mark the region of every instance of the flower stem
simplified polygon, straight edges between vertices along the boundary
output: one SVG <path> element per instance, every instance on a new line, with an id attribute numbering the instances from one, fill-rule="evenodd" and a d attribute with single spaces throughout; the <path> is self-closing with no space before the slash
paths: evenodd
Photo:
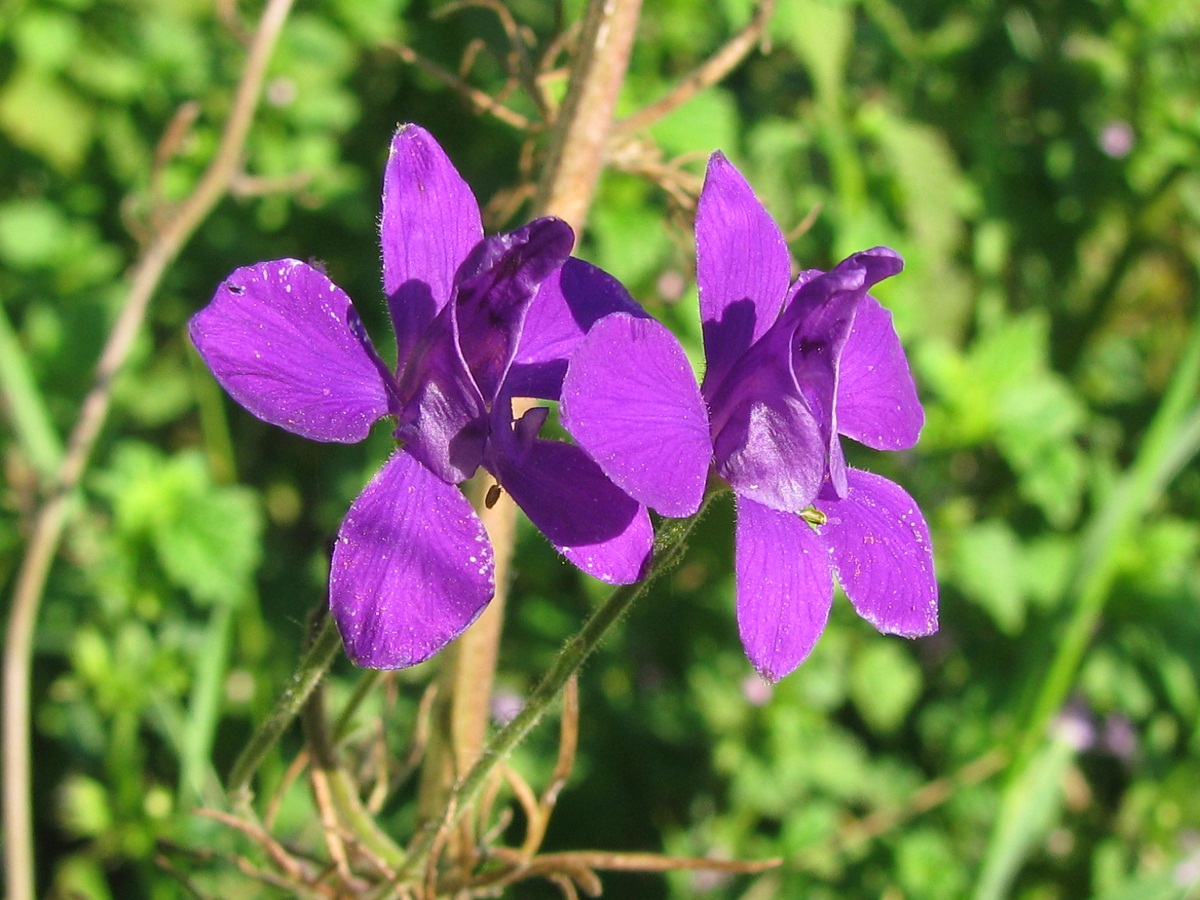
<path id="1" fill-rule="evenodd" d="M 274 745 L 302 708 L 314 689 L 324 677 L 342 645 L 341 638 L 331 618 L 325 616 L 318 632 L 302 658 L 271 714 L 255 733 L 234 764 L 227 785 L 227 793 L 234 810 L 245 813 L 254 799 L 250 783 L 266 754 Z"/>
<path id="2" fill-rule="evenodd" d="M 453 826 L 465 809 L 473 803 L 494 770 L 528 734 L 544 715 L 572 675 L 577 673 L 611 628 L 660 576 L 676 564 L 684 552 L 687 539 L 707 508 L 707 502 L 694 517 L 682 520 L 664 520 L 656 535 L 654 557 L 650 572 L 641 582 L 616 588 L 573 637 L 569 639 L 551 667 L 529 696 L 521 712 L 491 738 L 476 763 L 452 791 L 440 822 L 428 824 L 419 831 L 412 845 L 403 875 L 412 876 L 424 865 L 439 834 Z"/>
<path id="3" fill-rule="evenodd" d="M 536 215 L 556 215 L 581 231 L 604 161 L 604 149 L 613 124 L 617 97 L 626 74 L 642 0 L 589 0 L 568 90 L 555 123 L 535 205 Z M 455 779 L 476 764 L 486 735 L 509 570 L 516 536 L 516 507 L 506 495 L 490 507 L 484 502 L 485 488 L 477 484 L 474 507 L 485 525 L 494 553 L 496 595 L 479 619 L 444 653 L 439 663 L 441 683 L 434 717 L 435 729 L 426 753 L 418 799 L 418 820 L 436 825 Z M 514 403 L 513 415 L 519 417 L 527 407 Z"/>

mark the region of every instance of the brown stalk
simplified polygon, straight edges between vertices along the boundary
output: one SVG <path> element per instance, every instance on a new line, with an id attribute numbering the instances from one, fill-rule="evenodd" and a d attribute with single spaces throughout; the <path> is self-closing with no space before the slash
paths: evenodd
<path id="1" fill-rule="evenodd" d="M 436 836 L 439 854 L 431 853 L 426 867 L 427 881 L 436 884 L 437 858 L 447 841 L 451 857 L 470 857 L 474 826 L 460 832 L 456 826 L 465 809 L 447 817 L 442 811 L 454 781 L 472 769 L 481 754 L 487 732 L 491 693 L 516 530 L 516 506 L 506 494 L 490 507 L 483 502 L 485 486 L 475 485 L 475 507 L 493 545 L 496 593 L 484 613 L 444 655 L 442 681 L 448 688 L 450 759 L 432 743 L 418 805 L 421 819 L 455 823 L 450 829 L 440 828 Z M 588 5 L 567 98 L 554 126 L 550 154 L 535 203 L 535 214 L 561 217 L 580 230 L 603 162 L 603 154 L 617 98 L 626 71 L 642 0 L 593 0 Z M 515 417 L 526 411 L 514 403 Z M 429 840 L 418 833 L 417 845 Z"/>
<path id="2" fill-rule="evenodd" d="M 195 810 L 197 815 L 214 820 L 244 834 L 265 851 L 275 866 L 289 878 L 298 883 L 308 884 L 310 879 L 298 861 L 285 848 L 260 826 L 223 811 L 203 808 Z"/>
<path id="3" fill-rule="evenodd" d="M 30 688 L 34 630 L 49 571 L 60 544 L 71 503 L 109 409 L 113 379 L 127 358 L 146 315 L 147 308 L 165 272 L 206 217 L 227 192 L 231 179 L 235 176 L 258 104 L 269 57 L 294 0 L 268 0 L 249 48 L 247 59 L 216 154 L 189 197 L 166 219 L 149 244 L 144 247 L 130 273 L 127 297 L 95 368 L 92 386 L 85 398 L 50 493 L 36 516 L 13 591 L 4 651 L 3 718 L 4 776 L 4 856 L 8 900 L 35 900 L 30 744 Z"/>
<path id="4" fill-rule="evenodd" d="M 571 85 L 557 119 L 534 205 L 536 214 L 558 216 L 581 232 L 605 159 L 605 149 L 612 127 L 617 98 L 626 73 L 641 8 L 641 0 L 594 0 L 588 4 L 572 69 Z"/>
<path id="5" fill-rule="evenodd" d="M 291 762 L 285 771 L 279 785 L 268 801 L 264 815 L 264 826 L 267 831 L 273 830 L 275 820 L 284 796 L 303 772 L 310 762 L 308 750 L 303 748 Z"/>

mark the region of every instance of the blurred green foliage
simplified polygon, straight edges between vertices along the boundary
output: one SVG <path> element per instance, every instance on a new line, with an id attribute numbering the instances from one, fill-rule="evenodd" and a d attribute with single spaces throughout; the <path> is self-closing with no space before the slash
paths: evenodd
<path id="1" fill-rule="evenodd" d="M 692 175 L 720 147 L 742 168 L 786 231 L 812 217 L 791 247 L 802 266 L 822 266 L 866 245 L 891 244 L 908 268 L 879 291 L 906 341 L 929 416 L 922 443 L 910 454 L 856 458 L 905 484 L 930 516 L 942 588 L 942 632 L 915 644 L 878 636 L 841 602 L 810 661 L 771 691 L 756 680 L 740 652 L 734 622 L 729 508 L 704 521 L 682 568 L 627 620 L 583 675 L 581 758 L 551 827 L 547 845 L 785 859 L 759 881 L 695 874 L 607 877 L 606 897 L 1195 897 L 1200 871 L 1200 475 L 1194 462 L 1197 383 L 1178 384 L 1188 347 L 1200 341 L 1200 13 L 1194 3 L 899 0 L 782 1 L 770 27 L 771 49 L 654 125 L 649 136 L 666 161 L 687 154 Z M 273 257 L 319 258 L 379 335 L 385 329 L 375 232 L 382 159 L 397 121 L 420 121 L 440 139 L 483 201 L 518 182 L 521 133 L 468 109 L 438 80 L 404 65 L 391 47 L 401 41 L 453 71 L 474 38 L 485 42 L 467 78 L 484 91 L 502 86 L 505 33 L 486 9 L 430 18 L 437 4 L 406 0 L 313 0 L 293 13 L 273 61 L 238 195 L 216 209 L 163 283 L 90 471 L 40 618 L 35 671 L 35 782 L 40 878 L 60 898 L 175 898 L 181 886 L 154 858 L 161 852 L 215 895 L 246 896 L 248 882 L 232 867 L 178 848 L 246 853 L 244 841 L 191 810 L 220 803 L 219 778 L 292 669 L 308 609 L 323 600 L 328 544 L 348 504 L 388 451 L 386 434 L 355 447 L 319 447 L 258 423 L 223 397 L 189 350 L 182 325 L 233 267 Z M 13 0 L 0 11 L 0 366 L 6 482 L 0 526 L 0 579 L 11 585 L 39 484 L 55 466 L 123 292 L 122 276 L 163 206 L 184 197 L 212 153 L 242 60 L 240 29 L 202 0 Z M 698 349 L 689 219 L 658 183 L 619 170 L 605 176 L 581 248 Z M 599 594 L 529 530 L 522 533 L 499 678 L 506 689 L 525 691 Z M 648 3 L 621 109 L 626 114 L 659 96 L 748 20 L 751 0 Z M 1082 665 L 1045 741 L 1034 710 L 1093 567 L 1105 571 Z M 389 700 L 369 699 L 356 722 L 382 715 L 392 746 L 403 747 L 429 665 L 397 675 Z M 286 794 L 279 827 L 300 843 L 317 839 L 311 809 L 300 787 Z M 155 148 L 178 108 L 194 101 L 195 123 L 162 166 Z M 524 772 L 549 771 L 554 729 L 544 728 L 517 755 Z M 551 4 L 515 0 L 513 14 L 543 37 L 555 26 Z M 1140 462 L 1166 467 L 1135 499 L 1120 491 Z M 1087 537 L 1128 512 L 1128 528 L 1106 543 Z M 294 746 L 291 738 L 264 775 L 277 784 Z M 400 834 L 411 813 L 396 802 L 382 821 Z M 1159 414 L 1171 382 L 1187 416 Z M 1021 771 L 1003 768 L 1023 743 L 1035 748 Z M 357 674 L 336 669 L 334 699 L 343 698 Z"/>

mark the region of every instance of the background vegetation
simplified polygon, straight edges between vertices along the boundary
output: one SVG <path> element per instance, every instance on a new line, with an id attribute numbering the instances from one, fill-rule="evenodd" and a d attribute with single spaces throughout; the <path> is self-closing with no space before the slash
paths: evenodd
<path id="1" fill-rule="evenodd" d="M 793 255 L 806 267 L 829 265 L 855 249 L 886 243 L 906 256 L 907 270 L 880 290 L 906 342 L 929 417 L 921 443 L 909 454 L 857 458 L 907 486 L 931 518 L 942 590 L 942 631 L 918 643 L 878 636 L 841 601 L 811 660 L 771 691 L 754 678 L 735 637 L 730 508 L 708 518 L 681 568 L 632 613 L 582 674 L 580 756 L 550 829 L 547 846 L 785 859 L 767 876 L 608 876 L 606 897 L 1180 897 L 1200 895 L 1200 475 L 1192 459 L 1200 443 L 1200 10 L 1168 0 L 797 0 L 781 3 L 770 24 L 771 48 L 646 131 L 634 161 L 605 176 L 579 252 L 611 271 L 696 350 L 699 339 L 687 194 L 713 148 L 733 157 L 793 239 Z M 274 55 L 242 176 L 169 271 L 115 392 L 115 406 L 84 480 L 38 622 L 33 691 L 38 881 L 62 898 L 180 897 L 175 868 L 217 896 L 270 895 L 220 857 L 253 849 L 193 808 L 222 805 L 218 780 L 289 676 L 302 643 L 304 614 L 324 597 L 329 542 L 348 504 L 389 451 L 384 429 L 363 446 L 317 446 L 257 422 L 225 398 L 187 344 L 183 325 L 233 267 L 280 256 L 317 258 L 357 302 L 375 335 L 385 334 L 376 231 L 382 162 L 396 122 L 418 121 L 438 136 L 500 228 L 524 179 L 521 130 L 473 111 L 439 80 L 401 58 L 400 44 L 452 71 L 476 48 L 468 81 L 488 93 L 503 88 L 508 39 L 493 11 L 406 0 L 314 0 L 297 4 Z M 212 154 L 244 56 L 235 11 L 208 0 L 13 0 L 0 11 L 0 452 L 4 461 L 0 569 L 6 603 L 31 522 L 126 290 L 122 277 L 167 206 L 187 194 Z M 558 559 L 532 528 L 522 532 L 499 674 L 505 693 L 524 693 L 602 591 Z M 750 0 L 647 2 L 621 107 L 628 114 L 661 95 L 750 19 Z M 398 673 L 359 729 L 382 728 L 402 748 L 431 666 Z M 553 763 L 555 730 L 545 725 L 517 755 L 518 769 L 545 774 Z M 311 838 L 311 806 L 298 788 L 279 810 L 281 832 Z M 556 29 L 553 4 L 514 0 L 514 17 L 542 38 Z M 194 102 L 194 123 L 167 155 L 155 150 L 178 109 Z M 277 783 L 299 740 L 291 736 L 264 775 Z M 348 693 L 357 674 L 342 660 L 334 671 L 334 697 Z M 382 820 L 401 834 L 412 810 L 396 801 Z"/>

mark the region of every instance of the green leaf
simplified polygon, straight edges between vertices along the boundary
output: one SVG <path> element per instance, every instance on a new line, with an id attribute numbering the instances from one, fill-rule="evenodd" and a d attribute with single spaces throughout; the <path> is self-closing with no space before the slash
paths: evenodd
<path id="1" fill-rule="evenodd" d="M 239 603 L 250 594 L 253 575 L 261 559 L 262 516 L 256 495 L 244 488 L 216 485 L 212 481 L 201 454 L 191 450 L 165 460 L 157 451 L 143 445 L 127 444 L 120 449 L 111 472 L 101 487 L 113 499 L 117 526 L 127 539 L 151 548 L 166 578 L 201 603 Z"/>
<path id="2" fill-rule="evenodd" d="M 175 516 L 155 533 L 154 543 L 160 562 L 169 578 L 202 602 L 236 604 L 245 599 L 251 586 L 251 578 L 261 559 L 260 537 L 262 529 L 261 514 L 255 496 L 247 489 L 227 487 L 213 488 L 209 485 L 197 485 L 201 490 L 182 494 Z"/>
<path id="3" fill-rule="evenodd" d="M 1020 543 L 1006 523 L 995 519 L 974 525 L 959 535 L 954 547 L 952 561 L 952 577 L 967 597 L 989 614 L 1001 632 L 1010 635 L 1018 634 L 1025 623 L 1026 601 L 1022 576 L 1024 568 Z"/>
<path id="4" fill-rule="evenodd" d="M 836 104 L 840 98 L 853 31 L 853 16 L 855 3 L 838 0 L 795 0 L 779 4 L 771 24 L 771 33 L 791 47 L 811 73 L 818 102 L 824 104 Z"/>
<path id="5" fill-rule="evenodd" d="M 60 70 L 71 59 L 80 42 L 82 30 L 77 18 L 57 10 L 42 8 L 27 11 L 18 19 L 13 30 L 13 43 L 21 61 L 37 68 L 53 71 Z"/>
<path id="6" fill-rule="evenodd" d="M 740 121 L 735 100 L 732 95 L 719 89 L 711 89 L 697 95 L 665 117 L 651 129 L 653 136 L 668 156 L 722 149 L 729 153 L 734 153 L 739 143 Z"/>
<path id="7" fill-rule="evenodd" d="M 70 228 L 68 221 L 59 208 L 47 200 L 39 199 L 20 199 L 0 205 L 0 258 L 9 266 L 19 269 L 33 269 L 49 265 L 54 262 Z"/>
<path id="8" fill-rule="evenodd" d="M 112 814 L 107 790 L 100 782 L 81 774 L 70 775 L 59 787 L 57 811 L 59 824 L 68 834 L 76 838 L 97 837 L 108 832 L 112 825 Z"/>
<path id="9" fill-rule="evenodd" d="M 1075 757 L 1076 751 L 1064 739 L 1056 738 L 1047 743 L 1033 762 L 1006 791 L 975 893 L 976 900 L 997 900 L 1009 896 L 1012 883 L 1027 860 L 1043 843 L 1045 838 L 1060 816 L 1062 799 L 1062 779 Z"/>
<path id="10" fill-rule="evenodd" d="M 0 94 L 0 127 L 15 144 L 41 157 L 60 170 L 69 173 L 79 168 L 91 143 L 94 129 L 94 108 L 58 79 L 25 66 L 18 68 Z"/>
<path id="11" fill-rule="evenodd" d="M 875 730 L 885 733 L 892 732 L 904 721 L 921 690 L 922 678 L 919 667 L 893 638 L 872 641 L 856 655 L 851 667 L 850 693 L 855 705 Z"/>
<path id="12" fill-rule="evenodd" d="M 961 898 L 967 886 L 965 873 L 958 863 L 957 855 L 945 833 L 928 827 L 900 834 L 897 852 L 896 878 L 908 896 L 927 898 Z"/>

